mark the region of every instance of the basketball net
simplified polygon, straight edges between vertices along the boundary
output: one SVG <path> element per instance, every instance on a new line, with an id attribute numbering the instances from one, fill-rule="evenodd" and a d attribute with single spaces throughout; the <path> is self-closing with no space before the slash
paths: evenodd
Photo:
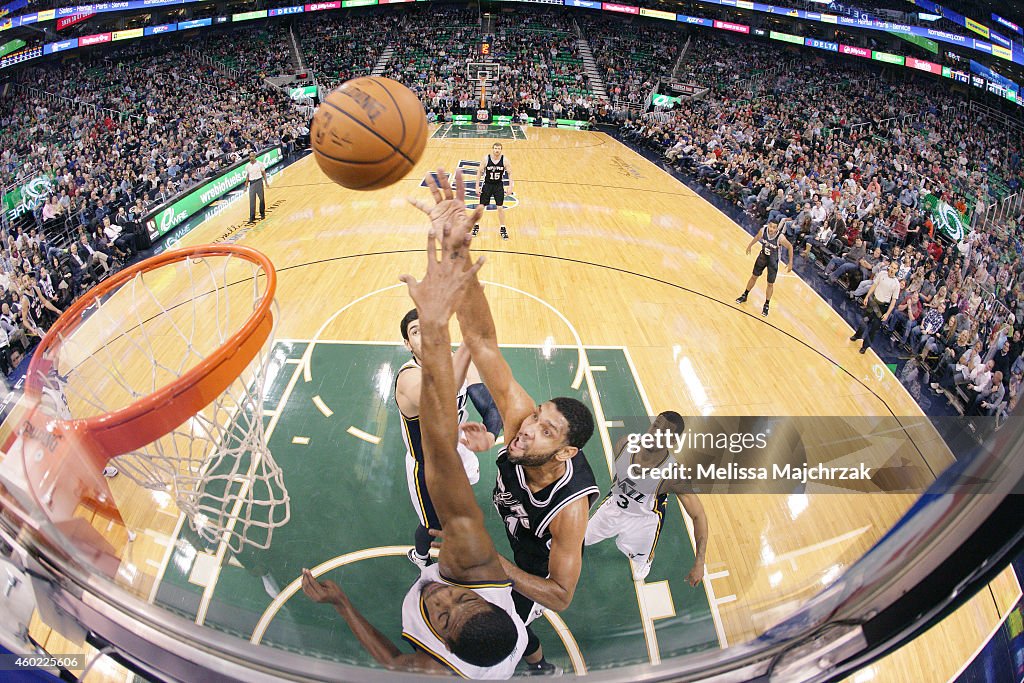
<path id="1" fill-rule="evenodd" d="M 26 379 L 26 395 L 38 397 L 50 418 L 44 429 L 58 437 L 52 451 L 29 477 L 36 484 L 58 481 L 63 459 L 92 462 L 93 475 L 109 461 L 124 476 L 148 489 L 169 492 L 196 532 L 209 543 L 224 542 L 236 553 L 244 544 L 268 549 L 274 529 L 290 520 L 290 503 L 280 470 L 266 444 L 263 409 L 268 368 L 280 369 L 268 363 L 274 323 L 272 308 L 276 277 L 271 261 L 257 251 L 231 245 L 209 245 L 165 253 L 120 272 L 84 295 L 55 323 L 37 351 Z"/>

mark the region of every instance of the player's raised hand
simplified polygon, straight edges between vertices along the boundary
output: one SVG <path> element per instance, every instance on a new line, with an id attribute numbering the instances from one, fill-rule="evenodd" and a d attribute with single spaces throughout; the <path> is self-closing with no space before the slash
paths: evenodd
<path id="1" fill-rule="evenodd" d="M 434 201 L 433 205 L 415 198 L 408 201 L 428 215 L 435 233 L 457 245 L 468 244 L 466 237 L 470 235 L 470 227 L 478 222 L 483 212 L 483 207 L 479 206 L 470 214 L 465 204 L 465 183 L 461 169 L 456 171 L 454 193 L 449 175 L 443 168 L 439 168 L 435 174 L 430 174 L 427 179 L 427 184 Z M 463 249 L 462 254 L 468 253 L 468 249 Z"/>
<path id="2" fill-rule="evenodd" d="M 334 582 L 329 580 L 322 582 L 316 580 L 309 569 L 303 569 L 301 583 L 303 592 L 311 599 L 315 602 L 319 603 L 334 604 L 336 605 L 345 603 L 348 599 L 340 587 Z"/>
<path id="3" fill-rule="evenodd" d="M 441 252 L 439 257 L 437 247 L 437 234 L 433 228 L 429 231 L 427 241 L 427 271 L 422 281 L 418 281 L 409 274 L 402 275 L 399 279 L 407 285 L 410 296 L 416 305 L 421 321 L 447 322 L 454 313 L 467 284 L 473 279 L 484 262 L 483 256 L 466 269 L 466 261 L 470 236 L 466 231 L 458 241 L 451 236 L 455 230 L 446 223 L 441 236 Z"/>

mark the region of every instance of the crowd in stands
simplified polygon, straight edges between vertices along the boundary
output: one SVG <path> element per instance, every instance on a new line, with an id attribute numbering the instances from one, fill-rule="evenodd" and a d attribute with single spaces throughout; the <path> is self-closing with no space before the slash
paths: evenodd
<path id="1" fill-rule="evenodd" d="M 1015 407 L 1022 391 L 1024 306 L 1022 249 L 1024 237 L 1020 219 L 994 224 L 976 220 L 971 231 L 957 244 L 940 239 L 931 206 L 936 199 L 953 206 L 966 224 L 1001 192 L 1021 187 L 1021 132 L 970 112 L 947 90 L 928 82 L 890 82 L 841 62 L 825 63 L 798 58 L 759 82 L 749 76 L 781 62 L 773 48 L 702 38 L 685 69 L 687 80 L 711 88 L 710 98 L 626 122 L 620 130 L 625 138 L 663 154 L 664 159 L 751 215 L 756 223 L 781 223 L 801 257 L 812 258 L 819 276 L 869 310 L 856 337 L 865 351 L 881 331 L 891 334 L 894 347 L 927 373 L 930 386 L 964 412 L 989 415 Z M 872 292 L 896 292 L 878 307 Z"/>
<path id="2" fill-rule="evenodd" d="M 493 33 L 488 36 L 491 47 L 489 60 L 498 64 L 498 75 L 487 83 L 490 113 L 515 117 L 586 118 L 597 114 L 603 104 L 596 100 L 584 66 L 571 16 L 562 10 L 549 10 L 541 13 L 501 13 L 494 17 Z M 477 56 L 483 38 L 476 10 L 449 6 L 421 8 L 402 14 L 401 40 L 393 44 L 395 50 L 383 74 L 409 85 L 419 94 L 431 121 L 449 120 L 453 114 L 474 114 L 479 107 L 480 83 L 468 70 L 467 61 L 485 61 Z"/>
<path id="3" fill-rule="evenodd" d="M 463 7 L 446 6 L 437 8 L 429 7 L 412 11 L 402 18 L 402 40 L 393 46 L 395 50 L 383 75 L 408 85 L 419 95 L 426 109 L 439 116 L 446 112 L 459 113 L 473 109 L 476 95 L 474 84 L 469 82 L 466 63 L 469 57 L 476 53 L 480 37 L 477 10 Z"/>
<path id="4" fill-rule="evenodd" d="M 261 77 L 290 67 L 290 51 L 279 29 L 253 31 L 240 55 L 234 34 L 208 35 L 176 45 L 173 50 L 147 43 L 57 64 L 26 67 L 17 76 L 18 85 L 0 103 L 0 187 L 12 188 L 44 175 L 50 179 L 49 197 L 30 213 L 13 220 L 6 216 L 0 259 L 0 371 L 7 373 L 81 291 L 131 260 L 150 241 L 142 219 L 152 209 L 257 150 L 282 142 L 288 146 L 307 131 L 306 120 L 284 95 L 264 85 Z"/>
<path id="5" fill-rule="evenodd" d="M 571 22 L 571 16 L 562 11 L 548 11 L 544 13 L 516 14 L 501 16 L 493 45 L 493 55 L 502 70 L 501 76 L 492 87 L 491 105 L 497 113 L 513 115 L 524 113 L 531 117 L 544 116 L 551 118 L 587 119 L 597 106 L 583 63 L 577 37 Z"/>
<path id="6" fill-rule="evenodd" d="M 369 75 L 386 47 L 405 40 L 401 30 L 402 12 L 376 12 L 370 17 L 356 18 L 335 13 L 314 14 L 295 27 L 308 67 L 315 73 L 320 84 L 329 91 L 346 81 L 361 76 Z"/>
<path id="7" fill-rule="evenodd" d="M 924 78 L 892 82 L 864 67 L 780 50 L 777 45 L 674 31 L 638 20 L 625 24 L 594 15 L 551 10 L 539 15 L 503 11 L 494 17 L 493 56 L 503 72 L 490 86 L 493 109 L 500 113 L 616 119 L 623 138 L 652 150 L 760 222 L 782 222 L 800 257 L 812 259 L 827 284 L 862 302 L 891 277 L 899 284 L 891 312 L 862 329 L 864 349 L 884 331 L 928 372 L 930 383 L 966 412 L 990 413 L 1015 406 L 1022 390 L 1024 298 L 1021 281 L 1024 238 L 1019 219 L 995 224 L 974 219 L 973 230 L 958 244 L 940 240 L 929 202 L 941 201 L 961 211 L 967 223 L 1002 195 L 1024 186 L 1021 132 L 971 113 L 954 94 Z M 206 34 L 174 45 L 142 44 L 21 70 L 14 95 L 0 102 L 0 185 L 7 187 L 44 175 L 52 178 L 51 196 L 28 219 L 8 228 L 0 246 L 0 370 L 9 370 L 81 290 L 129 260 L 148 242 L 141 218 L 164 201 L 241 159 L 250 150 L 293 141 L 307 130 L 304 114 L 262 78 L 297 69 L 286 26 L 270 24 L 245 33 Z M 298 20 L 296 30 L 309 67 L 327 87 L 370 71 L 388 46 L 395 50 L 383 74 L 414 87 L 433 120 L 476 111 L 479 84 L 468 77 L 467 67 L 482 38 L 476 9 L 435 6 L 369 14 L 360 23 L 328 15 Z M 707 96 L 670 111 L 637 116 L 655 87 L 678 66 L 677 80 L 709 89 Z M 587 39 L 609 93 L 609 102 L 599 102 L 583 66 L 578 35 Z"/>
<path id="8" fill-rule="evenodd" d="M 686 38 L 684 34 L 646 23 L 636 23 L 624 30 L 623 20 L 581 15 L 580 25 L 586 35 L 592 52 L 605 83 L 612 110 L 622 112 L 645 105 L 655 83 L 660 79 L 670 76 Z"/>

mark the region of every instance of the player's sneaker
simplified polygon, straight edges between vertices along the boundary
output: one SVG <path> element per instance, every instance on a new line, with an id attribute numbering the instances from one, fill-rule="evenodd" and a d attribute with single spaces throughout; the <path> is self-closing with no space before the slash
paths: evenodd
<path id="1" fill-rule="evenodd" d="M 503 240 L 508 240 L 509 236 L 507 230 L 505 226 L 501 226 L 500 229 L 500 235 Z"/>
<path id="2" fill-rule="evenodd" d="M 417 555 L 414 548 L 410 548 L 407 554 L 409 561 L 421 569 L 424 569 L 432 564 L 432 559 L 429 557 L 423 558 Z"/>
<path id="3" fill-rule="evenodd" d="M 117 468 L 111 465 L 107 465 L 102 471 L 103 476 L 107 478 L 112 478 L 118 475 L 119 471 Z"/>
<path id="4" fill-rule="evenodd" d="M 530 676 L 560 676 L 563 672 L 562 668 L 545 660 L 534 664 L 526 663 L 526 667 L 525 675 Z"/>
<path id="5" fill-rule="evenodd" d="M 744 293 L 735 299 L 736 304 L 742 304 L 746 302 L 747 300 L 747 294 Z"/>
<path id="6" fill-rule="evenodd" d="M 762 315 L 766 318 L 769 314 L 769 303 L 766 302 L 763 307 L 762 311 Z"/>
<path id="7" fill-rule="evenodd" d="M 640 562 L 634 561 L 632 574 L 635 581 L 643 581 L 650 572 L 652 564 L 650 560 Z"/>
<path id="8" fill-rule="evenodd" d="M 479 224 L 475 224 L 472 230 L 472 236 L 477 236 L 479 233 L 480 228 Z"/>

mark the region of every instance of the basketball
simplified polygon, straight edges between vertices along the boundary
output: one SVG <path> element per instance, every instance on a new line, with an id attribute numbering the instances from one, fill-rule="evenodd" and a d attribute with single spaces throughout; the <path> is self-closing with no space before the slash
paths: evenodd
<path id="1" fill-rule="evenodd" d="M 346 82 L 328 94 L 314 116 L 311 128 L 311 144 L 315 158 L 324 174 L 336 183 L 353 190 L 371 190 L 386 187 L 406 175 L 420 159 L 428 136 L 426 116 L 418 98 L 411 90 L 394 80 L 381 77 L 360 77 Z"/>

